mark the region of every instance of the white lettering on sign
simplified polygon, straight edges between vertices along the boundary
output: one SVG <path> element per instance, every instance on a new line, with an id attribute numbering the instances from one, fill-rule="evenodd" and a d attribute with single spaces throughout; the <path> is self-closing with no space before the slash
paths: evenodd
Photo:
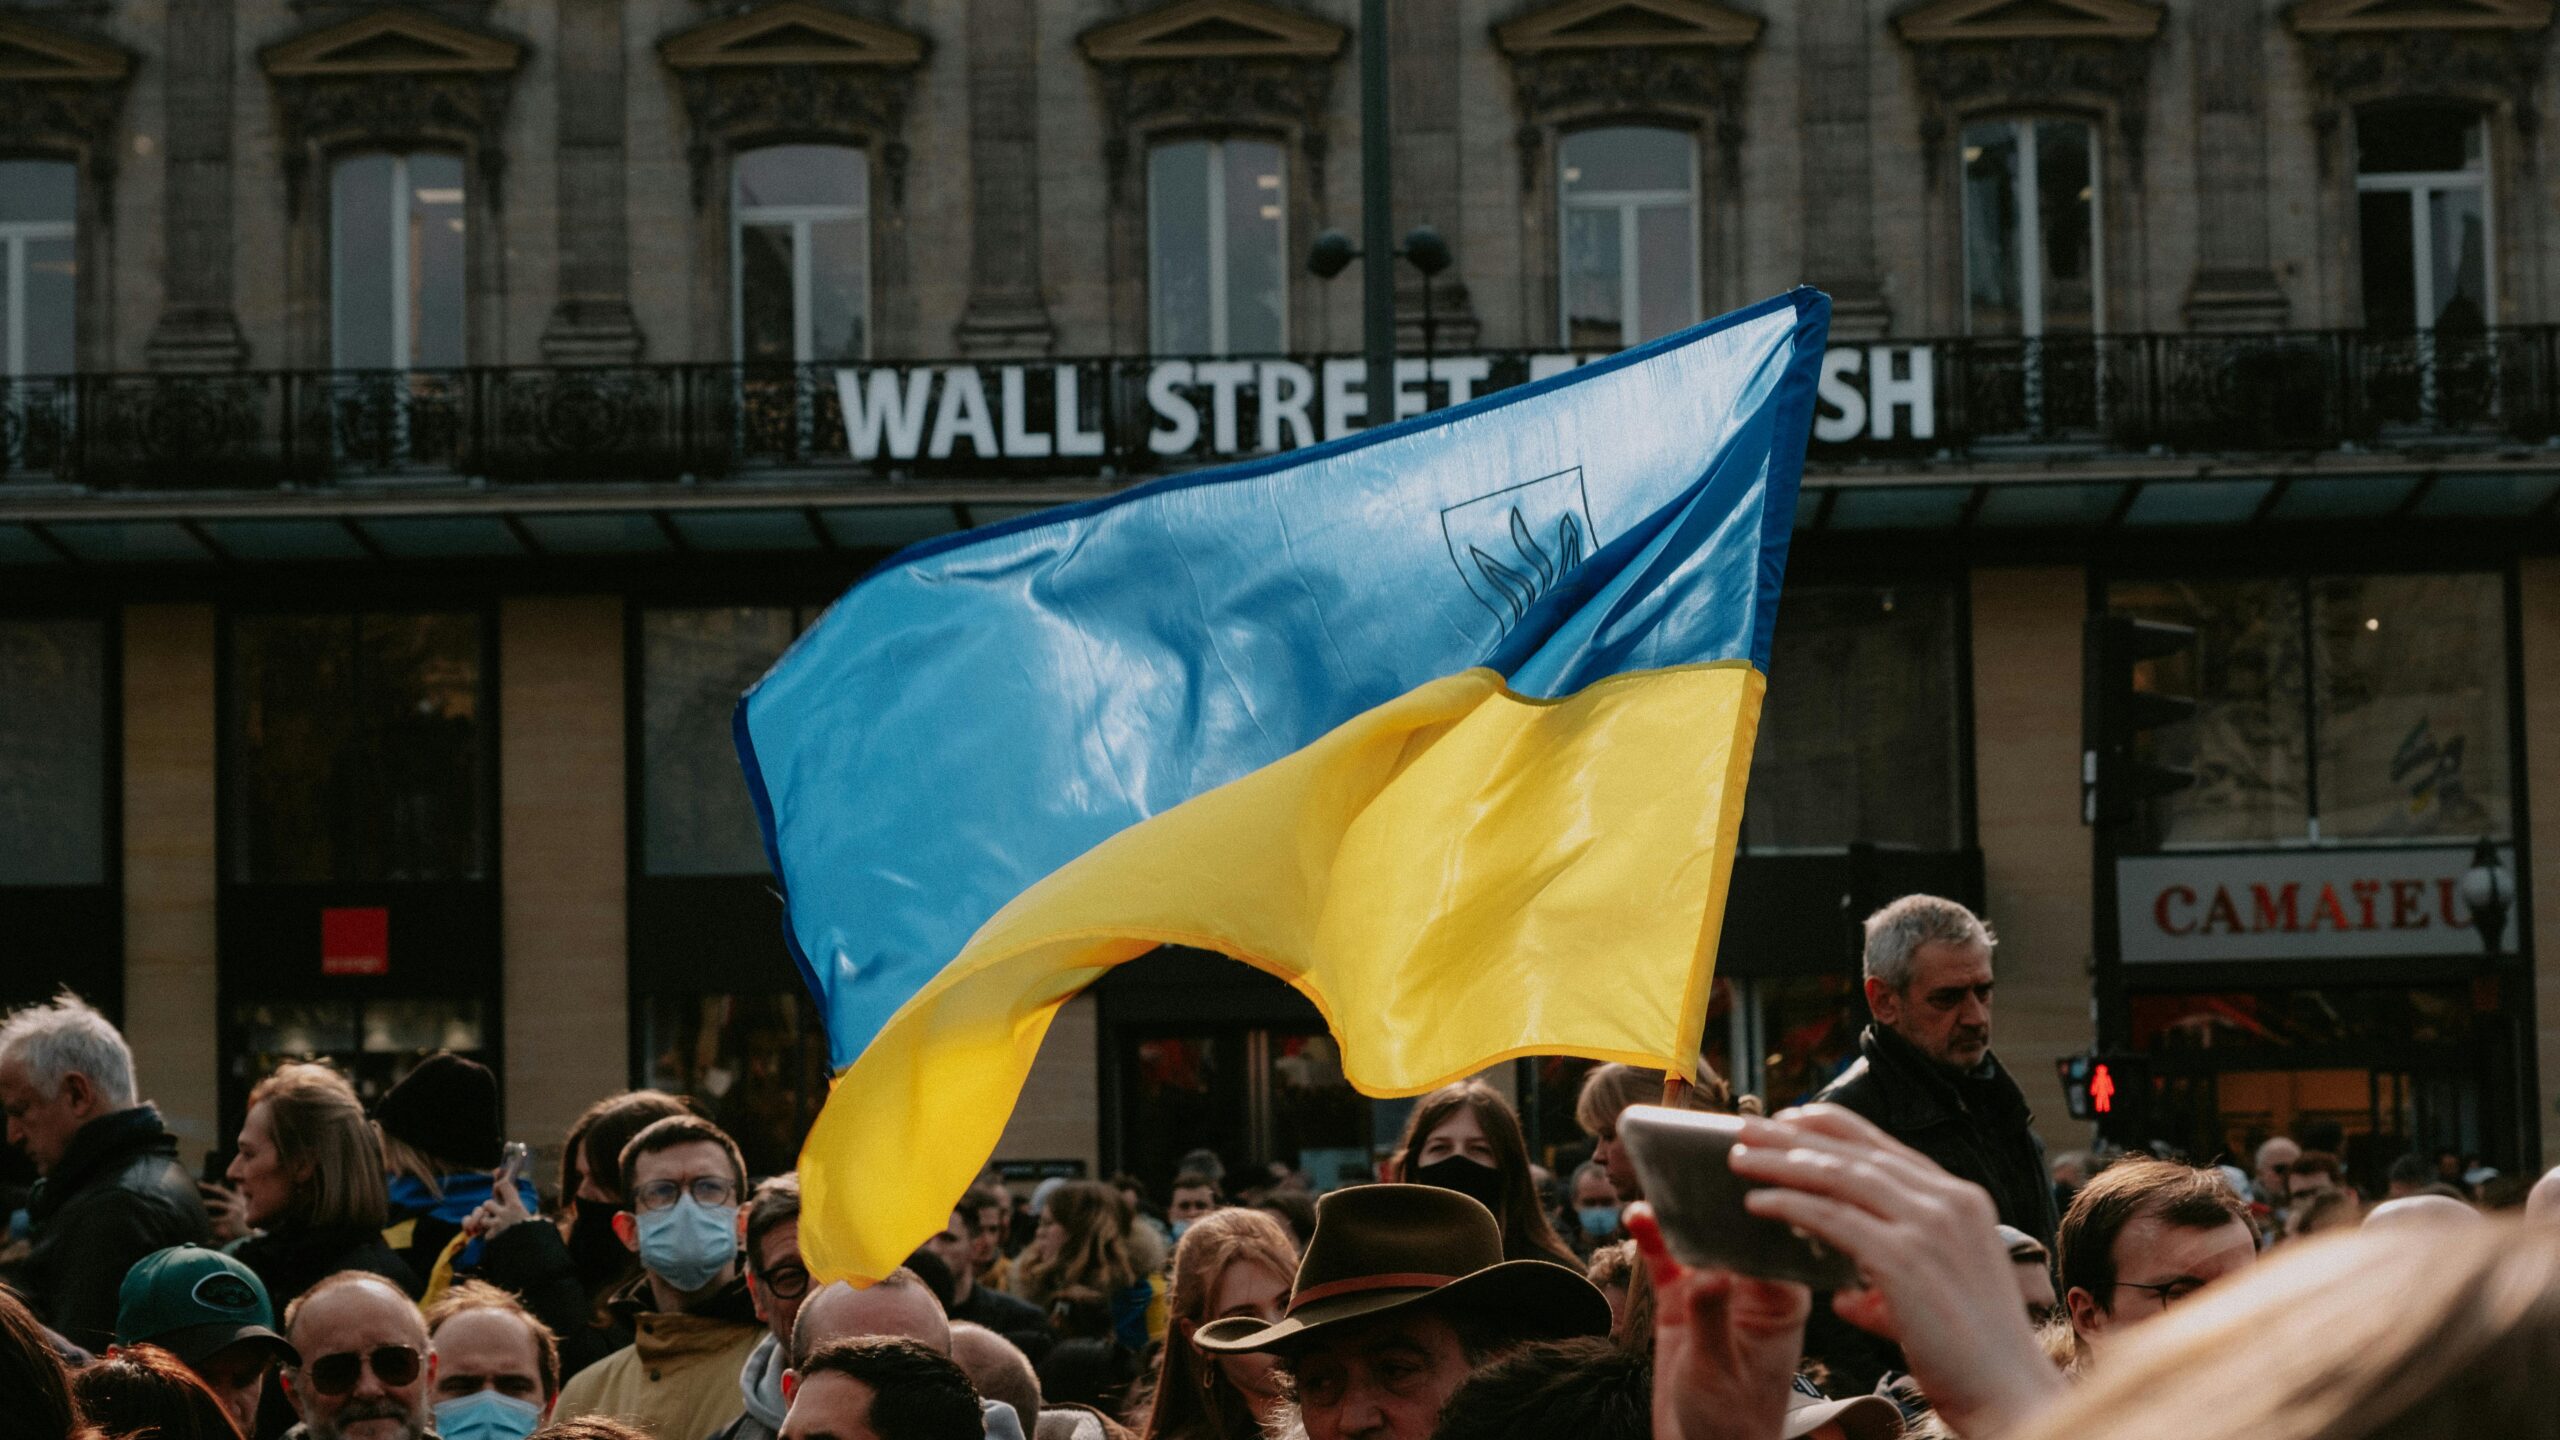
<path id="1" fill-rule="evenodd" d="M 1103 429 L 1087 423 L 1083 374 L 1073 363 L 1049 366 L 1051 403 L 1045 423 L 1034 410 L 1038 366 L 995 366 L 995 394 L 977 366 L 872 367 L 839 369 L 836 381 L 851 457 L 858 461 L 946 460 L 963 455 L 990 460 L 1100 457 L 1109 449 Z M 1276 452 L 1343 437 L 1366 421 L 1366 364 L 1359 358 L 1331 357 L 1317 369 L 1293 360 L 1165 360 L 1145 371 L 1146 446 L 1156 456 L 1185 456 L 1203 447 L 1216 456 Z M 1812 438 L 1822 445 L 1935 437 L 1934 356 L 1924 346 L 1835 346 L 1823 357 Z M 1425 413 L 1435 398 L 1450 406 L 1469 404 L 1492 381 L 1497 361 L 1481 354 L 1397 360 L 1392 403 L 1397 419 Z M 1526 356 L 1526 378 L 1532 383 L 1564 373 L 1584 362 L 1572 353 Z"/>
<path id="2" fill-rule="evenodd" d="M 2460 895 L 2461 878 L 2472 862 L 2470 846 L 2402 849 L 2126 857 L 2117 861 L 2119 953 L 2129 963 L 2476 955 L 2481 941 Z M 2499 947 L 2512 948 L 2517 921 L 2511 909 Z M 2513 856 L 2502 851 L 2500 863 L 2512 873 Z"/>

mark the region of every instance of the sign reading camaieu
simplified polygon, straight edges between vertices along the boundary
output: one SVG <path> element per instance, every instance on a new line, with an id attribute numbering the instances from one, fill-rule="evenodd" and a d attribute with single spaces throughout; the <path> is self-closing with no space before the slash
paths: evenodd
<path id="1" fill-rule="evenodd" d="M 991 365 L 909 364 L 844 368 L 835 373 L 847 448 L 854 460 L 869 464 L 996 463 L 1000 468 L 1051 472 L 1080 465 L 1130 468 L 1281 452 L 1346 437 L 1366 424 L 1365 367 L 1359 358 L 1091 360 Z M 1934 352 L 1925 346 L 1879 344 L 1830 346 L 1819 367 L 1812 437 L 1817 446 L 1927 443 L 1937 434 Z M 1564 373 L 1595 357 L 1511 352 L 1400 359 L 1395 370 L 1395 419 L 1407 418 Z"/>
<path id="2" fill-rule="evenodd" d="M 2478 954 L 2481 941 L 2460 895 L 2461 878 L 2473 861 L 2470 846 L 2128 857 L 2118 861 L 2119 933 L 2122 958 L 2129 963 L 2367 958 Z M 2512 953 L 2516 920 L 2510 912 L 2499 949 Z M 2501 864 L 2512 870 L 2513 854 L 2502 851 Z"/>

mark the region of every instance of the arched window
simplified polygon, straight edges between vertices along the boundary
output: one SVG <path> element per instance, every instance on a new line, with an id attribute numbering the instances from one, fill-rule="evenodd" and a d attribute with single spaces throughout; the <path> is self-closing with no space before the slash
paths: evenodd
<path id="1" fill-rule="evenodd" d="M 2102 331 L 2097 147 L 2095 128 L 2077 120 L 2040 118 L 1980 121 L 1965 125 L 1962 137 L 1964 254 L 1968 334 L 2033 337 Z"/>
<path id="2" fill-rule="evenodd" d="M 1268 139 L 1234 138 L 1162 142 L 1150 148 L 1148 173 L 1149 293 L 1152 349 L 1160 355 L 1276 354 L 1287 347 L 1286 171 L 1283 147 Z"/>
<path id="3" fill-rule="evenodd" d="M 1562 336 L 1572 349 L 1616 349 L 1662 335 L 1701 319 L 1694 140 L 1684 131 L 1650 127 L 1610 127 L 1574 132 L 1559 146 Z"/>
<path id="4" fill-rule="evenodd" d="M 870 352 L 868 170 L 863 150 L 839 145 L 785 144 L 744 151 L 734 160 L 732 200 L 733 302 L 738 358 L 748 364 L 817 364 L 868 359 Z"/>
<path id="5" fill-rule="evenodd" d="M 365 152 L 339 158 L 331 172 L 331 298 L 333 366 L 341 370 L 450 369 L 465 365 L 465 171 L 460 156 L 436 152 L 403 153 Z"/>
<path id="6" fill-rule="evenodd" d="M 2357 180 L 2363 301 L 2367 326 L 2378 331 L 2476 331 L 2487 325 L 2493 311 L 2488 246 L 2489 210 L 2485 123 L 2477 110 L 2445 104 L 2374 109 L 2358 114 Z"/>
<path id="7" fill-rule="evenodd" d="M 0 160 L 0 374 L 10 377 L 69 374 L 74 368 L 76 262 L 74 258 L 76 170 L 68 161 Z"/>

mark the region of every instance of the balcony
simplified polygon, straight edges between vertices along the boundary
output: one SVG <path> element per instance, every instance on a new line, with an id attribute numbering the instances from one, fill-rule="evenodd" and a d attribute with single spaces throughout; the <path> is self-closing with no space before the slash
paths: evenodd
<path id="1" fill-rule="evenodd" d="M 449 371 L 94 374 L 0 382 L 0 519 L 291 500 L 301 511 L 400 500 L 410 506 L 602 502 L 610 495 L 738 498 L 782 492 L 794 506 L 864 505 L 964 498 L 1028 505 L 1344 433 L 1358 423 L 1364 372 L 1356 357 L 1201 359 L 1123 357 L 1023 362 L 898 362 L 850 370 L 673 364 L 591 368 L 497 367 Z M 2406 476 L 2472 456 L 2511 477 L 2560 475 L 2560 461 L 2515 452 L 2560 441 L 2560 326 L 2453 335 L 2319 332 L 1903 341 L 1836 345 L 1826 358 L 1809 475 L 1815 525 L 1842 499 L 1841 526 L 1971 524 L 1988 489 L 2066 486 L 2132 474 L 2133 484 L 2380 466 Z M 1577 356 L 1499 350 L 1399 361 L 1398 411 L 1414 414 L 1571 369 Z M 2511 484 L 2480 518 L 2548 513 L 2554 500 L 2533 484 Z M 2136 497 L 2097 503 L 2084 489 L 2067 504 L 2032 512 L 2123 519 Z"/>

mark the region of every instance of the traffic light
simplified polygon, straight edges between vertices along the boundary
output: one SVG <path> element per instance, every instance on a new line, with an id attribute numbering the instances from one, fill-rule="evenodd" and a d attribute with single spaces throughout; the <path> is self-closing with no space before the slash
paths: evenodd
<path id="1" fill-rule="evenodd" d="M 2057 1070 L 2063 1085 L 2070 1115 L 2076 1119 L 2095 1122 L 2102 1137 L 2128 1148 L 2139 1148 L 2149 1143 L 2149 1118 L 2152 1083 L 2148 1058 L 2138 1054 L 2114 1052 L 2071 1056 L 2057 1061 Z"/>
<path id="2" fill-rule="evenodd" d="M 2191 718 L 2196 708 L 2192 698 L 2164 694 L 2143 684 L 2138 668 L 2148 661 L 2185 652 L 2193 645 L 2195 633 L 2191 628 L 2112 615 L 2090 616 L 2084 634 L 2084 683 L 2082 785 L 2083 823 L 2099 827 L 2120 825 L 2137 818 L 2141 803 L 2194 785 L 2194 772 L 2153 764 L 2136 756 L 2136 741 L 2147 732 Z"/>

